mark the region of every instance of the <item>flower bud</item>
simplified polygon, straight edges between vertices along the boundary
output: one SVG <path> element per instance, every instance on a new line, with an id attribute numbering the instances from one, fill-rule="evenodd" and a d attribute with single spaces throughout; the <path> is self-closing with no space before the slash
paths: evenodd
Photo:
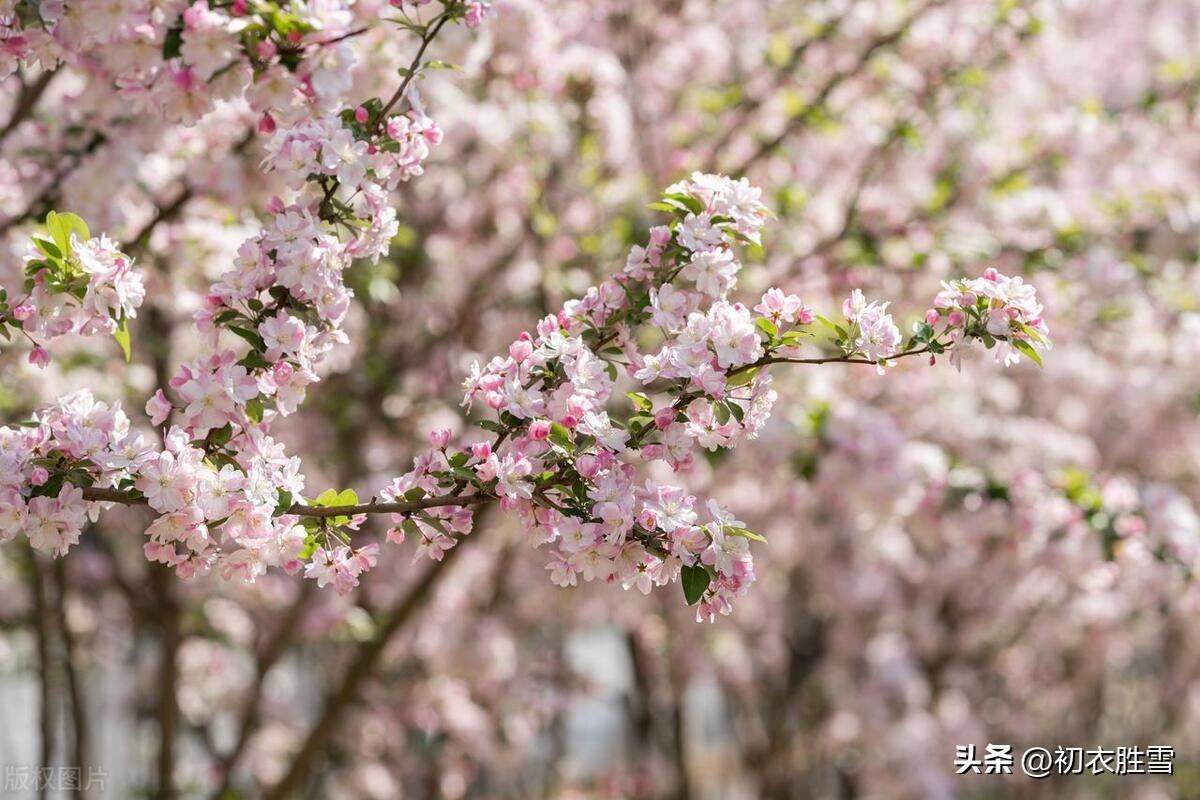
<path id="1" fill-rule="evenodd" d="M 547 439 L 551 432 L 552 426 L 550 420 L 536 420 L 529 425 L 529 434 L 532 439 L 536 441 L 543 441 Z"/>
<path id="2" fill-rule="evenodd" d="M 44 369 L 50 362 L 50 357 L 48 352 L 41 346 L 35 346 L 31 351 L 28 358 L 28 362 L 33 365 Z"/>
<path id="3" fill-rule="evenodd" d="M 447 445 L 450 439 L 451 433 L 450 429 L 446 428 L 442 428 L 434 430 L 429 433 L 428 439 L 431 446 L 438 449 L 444 449 Z"/>

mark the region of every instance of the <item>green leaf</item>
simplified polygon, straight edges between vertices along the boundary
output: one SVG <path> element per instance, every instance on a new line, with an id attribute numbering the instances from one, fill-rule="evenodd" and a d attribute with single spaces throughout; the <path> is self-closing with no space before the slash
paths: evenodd
<path id="1" fill-rule="evenodd" d="M 679 193 L 663 194 L 663 199 L 667 201 L 671 201 L 680 205 L 695 214 L 700 216 L 704 211 L 704 204 L 698 199 L 686 194 Z"/>
<path id="2" fill-rule="evenodd" d="M 347 489 L 335 495 L 334 502 L 329 505 L 344 506 L 352 506 L 358 504 L 358 497 L 354 489 Z"/>
<path id="3" fill-rule="evenodd" d="M 162 57 L 164 61 L 169 61 L 180 55 L 182 43 L 183 26 L 180 24 L 169 29 L 166 33 L 164 37 L 162 49 Z"/>
<path id="4" fill-rule="evenodd" d="M 113 334 L 114 338 L 121 347 L 126 363 L 131 362 L 131 340 L 128 328 L 128 321 L 124 315 L 117 321 L 117 327 Z"/>
<path id="5" fill-rule="evenodd" d="M 261 396 L 252 398 L 247 402 L 246 409 L 248 418 L 253 422 L 258 423 L 262 421 L 264 409 L 263 401 Z"/>
<path id="6" fill-rule="evenodd" d="M 570 430 L 561 424 L 556 422 L 551 424 L 551 432 L 548 438 L 551 442 L 564 448 L 570 448 L 572 444 Z"/>
<path id="7" fill-rule="evenodd" d="M 458 480 L 473 484 L 477 484 L 479 480 L 477 473 L 473 470 L 469 468 L 461 466 L 452 466 L 450 471 Z"/>
<path id="8" fill-rule="evenodd" d="M 338 495 L 338 491 L 334 489 L 327 489 L 311 501 L 311 505 L 324 507 L 334 505 Z"/>
<path id="9" fill-rule="evenodd" d="M 449 62 L 438 60 L 432 60 L 424 63 L 424 68 L 429 69 L 447 69 L 457 71 L 461 71 L 461 67 L 455 64 Z"/>
<path id="10" fill-rule="evenodd" d="M 58 247 L 50 240 L 35 235 L 32 238 L 34 243 L 43 253 L 56 262 L 61 262 L 62 258 L 62 253 Z"/>
<path id="11" fill-rule="evenodd" d="M 63 257 L 69 257 L 71 252 L 70 240 L 73 232 L 80 241 L 85 241 L 91 238 L 89 229 L 84 220 L 77 215 L 70 213 L 60 213 L 52 211 L 47 214 L 46 223 L 47 229 Z"/>
<path id="12" fill-rule="evenodd" d="M 831 331 L 835 332 L 842 331 L 841 327 L 827 318 L 821 315 L 816 315 L 816 320 Z"/>
<path id="13" fill-rule="evenodd" d="M 669 212 L 670 213 L 674 213 L 678 211 L 676 207 L 667 203 L 659 202 L 655 202 L 653 203 L 647 204 L 647 208 L 652 210 Z"/>
<path id="14" fill-rule="evenodd" d="M 216 447 L 221 447 L 231 440 L 233 432 L 231 423 L 227 423 L 220 428 L 210 431 L 207 437 L 209 443 Z"/>
<path id="15" fill-rule="evenodd" d="M 681 567 L 681 582 L 688 605 L 694 605 L 702 598 L 710 583 L 711 577 L 706 569 L 701 566 L 685 566 Z"/>
<path id="16" fill-rule="evenodd" d="M 266 351 L 265 340 L 255 331 L 239 326 L 230 326 L 228 329 L 249 343 L 258 351 Z"/>
<path id="17" fill-rule="evenodd" d="M 746 385 L 752 382 L 758 373 L 760 368 L 754 367 L 739 372 L 727 381 L 726 388 L 734 388 Z"/>
<path id="18" fill-rule="evenodd" d="M 1020 322 L 1016 322 L 1017 327 L 1033 341 L 1040 344 L 1046 344 L 1046 339 L 1039 331 L 1024 323 Z"/>
<path id="19" fill-rule="evenodd" d="M 724 526 L 725 534 L 737 536 L 765 544 L 767 543 L 767 539 L 760 534 L 745 528 L 733 526 Z"/>
<path id="20" fill-rule="evenodd" d="M 1041 357 L 1029 343 L 1021 339 L 1011 338 L 1010 340 L 1014 347 L 1026 355 L 1040 367 L 1044 367 Z"/>
<path id="21" fill-rule="evenodd" d="M 639 392 L 627 392 L 626 395 L 634 404 L 640 410 L 646 412 L 651 412 L 653 408 L 653 403 L 648 396 Z"/>
<path id="22" fill-rule="evenodd" d="M 755 318 L 755 323 L 758 328 L 765 333 L 768 337 L 773 339 L 778 333 L 778 326 L 770 320 L 764 317 Z"/>

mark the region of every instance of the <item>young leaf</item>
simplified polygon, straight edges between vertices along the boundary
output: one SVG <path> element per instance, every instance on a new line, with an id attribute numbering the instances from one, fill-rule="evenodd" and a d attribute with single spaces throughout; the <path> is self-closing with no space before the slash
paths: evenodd
<path id="1" fill-rule="evenodd" d="M 1035 349 L 1027 342 L 1020 339 L 1012 338 L 1010 340 L 1013 346 L 1026 355 L 1040 367 L 1043 367 L 1042 359 Z"/>
<path id="2" fill-rule="evenodd" d="M 760 534 L 745 528 L 733 526 L 724 526 L 725 534 L 737 536 L 765 544 L 767 543 L 767 539 Z"/>
<path id="3" fill-rule="evenodd" d="M 756 326 L 770 338 L 774 338 L 778 333 L 778 327 L 770 320 L 764 317 L 754 319 Z"/>
<path id="4" fill-rule="evenodd" d="M 46 224 L 47 229 L 63 257 L 69 257 L 71 252 L 71 235 L 74 234 L 81 242 L 91 238 L 89 229 L 85 222 L 77 215 L 70 213 L 59 213 L 52 211 L 47 214 Z"/>
<path id="5" fill-rule="evenodd" d="M 645 394 L 638 392 L 627 392 L 626 395 L 635 405 L 640 411 L 650 412 L 653 408 L 653 402 Z"/>
<path id="6" fill-rule="evenodd" d="M 334 505 L 338 495 L 337 489 L 327 489 L 311 501 L 311 504 L 315 506 L 329 506 Z"/>
<path id="7" fill-rule="evenodd" d="M 727 388 L 734 388 L 749 384 L 754 380 L 759 371 L 759 367 L 754 367 L 749 369 L 745 369 L 739 372 L 728 380 L 727 384 Z"/>
<path id="8" fill-rule="evenodd" d="M 131 362 L 131 340 L 128 328 L 128 320 L 122 315 L 121 319 L 117 322 L 117 327 L 113 334 L 114 338 L 121 347 L 126 363 Z"/>

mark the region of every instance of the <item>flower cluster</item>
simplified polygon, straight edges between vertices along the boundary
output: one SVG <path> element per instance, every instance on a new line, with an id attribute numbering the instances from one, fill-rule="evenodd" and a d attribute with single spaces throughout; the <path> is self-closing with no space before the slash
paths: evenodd
<path id="1" fill-rule="evenodd" d="M 92 238 L 85 223 L 76 215 L 50 212 L 46 220 L 46 233 L 33 236 L 26 259 L 24 295 L 11 301 L 6 290 L 0 290 L 0 334 L 11 340 L 13 330 L 19 332 L 33 343 L 29 361 L 44 368 L 51 359 L 42 342 L 67 334 L 115 336 L 127 350 L 128 344 L 127 322 L 136 316 L 145 294 L 141 275 L 132 268 L 132 260 L 118 249 L 116 244 L 105 236 Z"/>
<path id="2" fill-rule="evenodd" d="M 465 384 L 465 406 L 481 403 L 498 416 L 480 424 L 497 438 L 456 449 L 448 447 L 448 433 L 437 432 L 411 472 L 395 481 L 384 497 L 417 500 L 448 491 L 447 503 L 468 488 L 493 498 L 520 519 L 531 542 L 553 548 L 547 568 L 554 583 L 565 586 L 596 579 L 644 591 L 679 579 L 702 620 L 727 612 L 755 577 L 748 542 L 761 538 L 713 502 L 702 503 L 684 488 L 643 479 L 637 465 L 663 460 L 674 471 L 687 471 L 697 448 L 726 448 L 757 436 L 777 399 L 768 369 L 772 363 L 815 360 L 882 364 L 906 355 L 955 347 L 931 331 L 912 338 L 906 347 L 885 303 L 868 303 L 857 289 L 844 304 L 845 325 L 826 321 L 794 295 L 770 288 L 753 310 L 729 299 L 741 267 L 736 254 L 737 244 L 757 244 L 766 213 L 757 188 L 720 176 L 698 174 L 669 188 L 658 208 L 675 216 L 671 224 L 651 229 L 647 245 L 634 247 L 622 272 L 589 291 L 512 343 L 507 354 L 473 370 Z M 452 505 L 397 517 L 390 539 L 419 536 L 420 551 L 438 559 L 469 526 L 470 508 Z M 806 328 L 819 320 L 834 331 L 841 354 L 813 360 L 799 357 L 818 337 Z M 614 401 L 626 382 L 633 407 L 619 414 Z"/>
<path id="3" fill-rule="evenodd" d="M 934 307 L 927 312 L 925 322 L 932 330 L 944 324 L 944 331 L 955 346 L 950 357 L 953 364 L 961 370 L 961 358 L 966 340 L 976 338 L 982 340 L 989 349 L 993 349 L 997 361 L 1007 366 L 1019 362 L 1022 354 L 1041 364 L 1041 351 L 1050 349 L 1049 331 L 1042 317 L 1043 309 L 1037 298 L 1035 289 L 1019 276 L 1008 277 L 989 267 L 981 278 L 945 283 L 934 301 Z"/>

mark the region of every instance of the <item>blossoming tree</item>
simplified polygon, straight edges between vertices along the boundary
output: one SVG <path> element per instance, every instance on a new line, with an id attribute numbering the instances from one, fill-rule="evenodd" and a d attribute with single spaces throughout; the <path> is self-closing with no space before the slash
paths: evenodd
<path id="1" fill-rule="evenodd" d="M 752 542 L 770 562 L 773 550 L 717 496 L 701 498 L 692 484 L 731 450 L 775 452 L 780 431 L 767 426 L 775 405 L 804 409 L 810 393 L 789 372 L 898 372 L 899 387 L 923 385 L 902 361 L 949 361 L 969 374 L 982 365 L 959 361 L 976 344 L 1005 365 L 1040 359 L 1049 336 L 1032 284 L 989 268 L 990 258 L 962 258 L 927 295 L 872 303 L 841 274 L 797 297 L 798 274 L 780 269 L 773 247 L 803 262 L 866 263 L 869 243 L 893 235 L 916 253 L 925 214 L 947 219 L 968 183 L 914 157 L 902 166 L 925 179 L 893 182 L 906 191 L 936 175 L 942 202 L 897 219 L 867 185 L 939 108 L 934 91 L 894 100 L 903 115 L 886 121 L 883 145 L 830 182 L 858 179 L 833 225 L 798 220 L 794 175 L 766 169 L 755 178 L 774 195 L 712 171 L 746 172 L 774 159 L 789 134 L 835 114 L 838 86 L 884 98 L 858 77 L 878 53 L 940 21 L 938 3 L 886 10 L 876 31 L 834 3 L 820 13 L 810 37 L 767 48 L 769 67 L 815 72 L 813 95 L 801 101 L 767 85 L 761 98 L 734 103 L 720 133 L 687 128 L 691 150 L 654 163 L 663 141 L 647 135 L 643 168 L 665 191 L 647 236 L 627 235 L 625 265 L 595 268 L 595 287 L 567 280 L 489 335 L 524 329 L 504 353 L 467 370 L 418 357 L 437 341 L 397 346 L 382 369 L 440 380 L 465 376 L 466 425 L 437 419 L 407 438 L 421 442 L 406 473 L 394 448 L 386 462 L 338 476 L 312 457 L 331 443 L 306 447 L 308 468 L 292 453 L 304 432 L 292 422 L 337 397 L 357 363 L 370 364 L 389 325 L 363 319 L 387 294 L 379 277 L 420 231 L 494 225 L 549 264 L 607 248 L 555 232 L 576 225 L 568 211 L 556 218 L 543 195 L 506 222 L 531 185 L 519 162 L 476 165 L 464 129 L 491 97 L 463 98 L 438 56 L 469 62 L 480 57 L 453 25 L 480 26 L 490 10 L 480 3 L 112 4 L 105 6 L 16 3 L 7 19 L 6 71 L 14 84 L 8 168 L 30 176 L 5 203 L 3 223 L 19 267 L 0 308 L 11 351 L 52 375 L 60 337 L 83 335 L 115 392 L 97 382 L 63 389 L 3 431 L 2 535 L 54 556 L 91 549 L 84 529 L 130 524 L 144 558 L 191 580 L 186 590 L 155 579 L 159 597 L 268 591 L 299 575 L 305 604 L 330 608 L 371 588 L 366 573 L 390 558 L 371 518 L 385 521 L 384 539 L 434 561 L 379 624 L 379 635 L 400 622 L 471 534 L 491 504 L 542 552 L 513 557 L 533 564 L 527 591 L 597 581 L 645 591 L 676 581 L 701 620 L 728 613 L 737 597 L 754 604 Z M 477 30 L 496 49 L 486 60 L 496 97 L 556 85 L 602 122 L 606 147 L 617 139 L 612 68 L 638 69 L 613 41 L 557 61 L 521 51 L 514 29 L 586 21 L 589 11 L 573 7 L 558 20 L 517 2 Z M 362 648 L 287 769 L 268 778 L 275 797 L 289 797 L 331 737 L 332 726 L 380 652 Z M 418 279 L 395 326 L 447 324 L 423 305 L 459 273 L 433 235 L 421 242 L 441 268 L 427 293 Z M 487 202 L 463 203 L 451 181 L 418 180 L 437 146 L 464 160 L 464 181 Z M 1012 10 L 979 26 L 1001 55 L 1029 34 L 1030 18 Z M 244 750 L 269 746 L 269 736 L 254 737 L 255 707 L 250 702 L 215 789 L 218 797 Z M 547 193 L 595 149 L 596 134 L 583 129 L 544 183 Z M 467 258 L 508 261 L 502 235 L 460 235 Z M 920 78 L 936 88 L 977 67 L 930 56 Z M 675 86 L 650 66 L 645 104 L 629 114 L 650 113 Z M 473 291 L 448 324 L 470 330 L 488 303 Z M 208 288 L 175 320 L 161 312 L 187 283 Z M 27 120 L 65 82 L 62 119 Z M 195 647 L 182 650 L 164 677 L 192 674 Z M 368 416 L 395 406 L 389 395 L 361 398 Z M 147 416 L 135 424 L 116 401 L 122 390 Z M 537 163 L 541 130 L 530 124 L 528 161 Z M 856 57 L 844 65 L 827 46 L 831 40 Z M 827 163 L 858 159 L 831 144 Z M 663 36 L 619 15 L 613 25 Z M 169 747 L 158 786 L 172 786 Z M 402 568 L 388 569 L 382 581 L 411 579 Z M 610 591 L 603 602 L 643 608 Z M 280 656 L 266 648 L 259 675 Z M 885 248 L 882 263 L 905 259 Z"/>

